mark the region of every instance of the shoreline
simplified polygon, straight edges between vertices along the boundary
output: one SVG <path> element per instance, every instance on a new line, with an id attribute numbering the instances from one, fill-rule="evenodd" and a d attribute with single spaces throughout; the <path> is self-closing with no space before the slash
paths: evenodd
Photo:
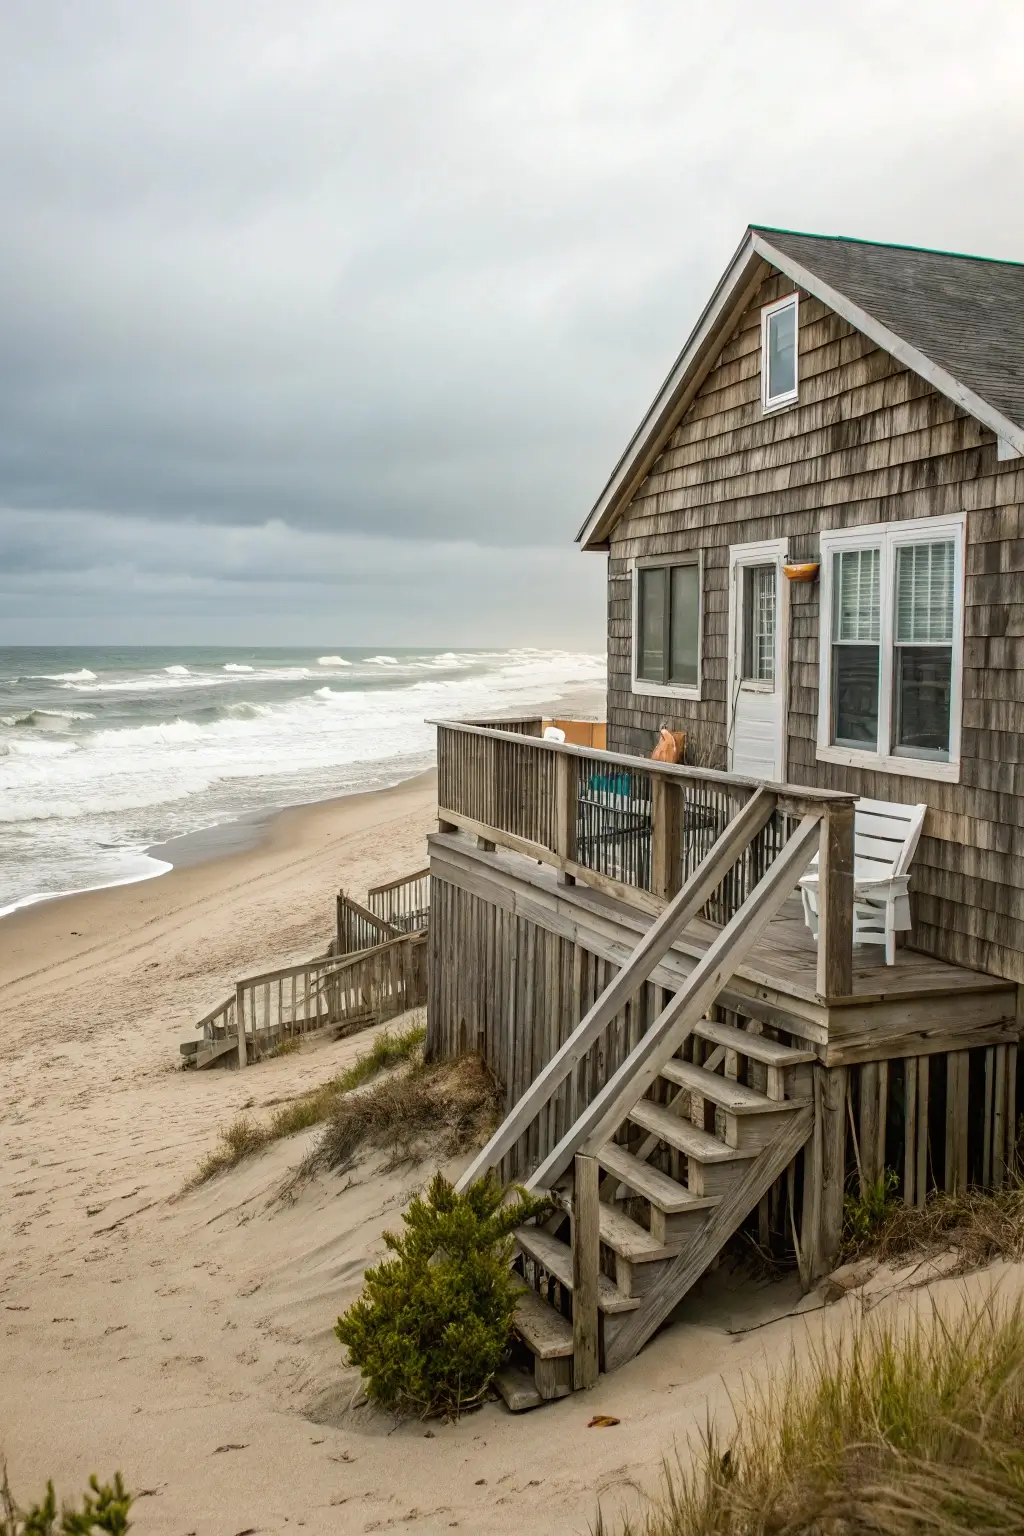
<path id="1" fill-rule="evenodd" d="M 6 923 L 21 914 L 39 907 L 147 883 L 182 869 L 191 868 L 240 854 L 256 852 L 273 836 L 273 827 L 277 819 L 291 812 L 301 812 L 387 792 L 436 774 L 436 768 L 429 768 L 392 783 L 385 783 L 372 789 L 354 790 L 316 800 L 294 802 L 240 814 L 209 826 L 196 828 L 145 848 L 140 853 L 159 867 L 138 874 L 96 885 L 65 891 L 45 892 L 24 897 L 0 911 L 0 933 L 6 932 Z"/>
<path id="2" fill-rule="evenodd" d="M 251 895 L 265 905 L 289 899 L 294 910 L 297 881 L 306 892 L 303 928 L 333 932 L 333 893 L 346 882 L 345 849 L 358 848 L 360 867 L 370 855 L 384 867 L 397 858 L 398 865 L 380 878 L 406 873 L 423 862 L 423 852 L 402 856 L 399 850 L 409 839 L 409 827 L 419 827 L 418 845 L 436 819 L 436 769 L 432 768 L 394 785 L 281 808 L 261 816 L 246 847 L 218 848 L 216 839 L 204 839 L 205 855 L 183 859 L 156 876 L 48 898 L 16 908 L 0 920 L 0 984 L 13 986 L 52 970 L 86 969 L 110 952 L 147 948 L 162 930 L 207 913 L 207 921 L 221 928 L 235 906 L 242 908 Z M 296 942 L 293 923 L 280 933 L 281 964 L 299 951 L 303 959 L 308 945 Z M 386 841 L 387 828 L 395 829 L 397 846 L 393 854 Z M 191 834 L 193 856 L 200 834 Z M 315 890 L 326 885 L 319 900 Z"/>
<path id="3" fill-rule="evenodd" d="M 51 892 L 41 892 L 22 897 L 0 910 L 0 933 L 8 933 L 11 921 L 38 908 L 152 882 L 181 869 L 197 867 L 223 858 L 257 851 L 272 836 L 274 823 L 284 815 L 392 790 L 436 774 L 436 764 L 404 779 L 386 780 L 371 789 L 352 790 L 309 801 L 302 800 L 235 814 L 218 823 L 197 827 L 140 849 L 138 856 L 160 866 L 99 884 Z M 590 689 L 571 689 L 536 707 L 535 713 L 551 718 L 600 719 L 606 716 L 605 697 L 595 700 Z M 599 715 L 594 713 L 595 702 L 602 706 Z"/>

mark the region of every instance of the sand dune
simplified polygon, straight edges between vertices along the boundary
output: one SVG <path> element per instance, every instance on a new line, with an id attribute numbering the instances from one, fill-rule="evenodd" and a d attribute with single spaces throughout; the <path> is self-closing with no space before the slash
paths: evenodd
<path id="1" fill-rule="evenodd" d="M 724 1412 L 744 1373 L 783 1358 L 811 1332 L 848 1323 L 855 1301 L 737 1334 L 798 1304 L 795 1287 L 738 1288 L 717 1276 L 642 1355 L 590 1392 L 515 1419 L 496 1403 L 454 1425 L 401 1424 L 352 1403 L 359 1384 L 332 1332 L 336 1316 L 358 1292 L 362 1272 L 381 1252 L 380 1236 L 433 1170 L 423 1163 L 392 1170 L 376 1155 L 351 1172 L 295 1184 L 292 1175 L 311 1139 L 301 1135 L 182 1196 L 181 1187 L 222 1127 L 244 1107 L 255 1114 L 337 1072 L 366 1048 L 370 1033 L 236 1071 L 179 1072 L 178 1045 L 192 1021 L 246 968 L 313 952 L 327 944 L 333 891 L 415 868 L 434 809 L 433 786 L 423 784 L 280 817 L 264 848 L 133 887 L 53 904 L 0 924 L 4 1008 L 0 1050 L 5 1089 L 0 1116 L 0 1442 L 16 1489 L 26 1499 L 52 1474 L 65 1494 L 81 1486 L 90 1472 L 120 1469 L 141 1497 L 134 1515 L 138 1533 L 213 1536 L 245 1532 L 505 1532 L 527 1522 L 535 1535 L 588 1531 L 600 1499 L 609 1514 L 657 1482 L 660 1459 L 704 1422 L 708 1407 Z M 613 1429 L 587 1429 L 595 1412 L 621 1418 Z"/>

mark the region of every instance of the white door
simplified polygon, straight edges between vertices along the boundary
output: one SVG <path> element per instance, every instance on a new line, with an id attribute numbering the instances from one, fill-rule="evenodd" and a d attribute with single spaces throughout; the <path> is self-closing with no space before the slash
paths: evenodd
<path id="1" fill-rule="evenodd" d="M 779 783 L 785 780 L 788 630 L 788 585 L 782 569 L 786 558 L 786 541 L 773 541 L 730 548 L 728 715 L 729 770 L 742 776 Z"/>

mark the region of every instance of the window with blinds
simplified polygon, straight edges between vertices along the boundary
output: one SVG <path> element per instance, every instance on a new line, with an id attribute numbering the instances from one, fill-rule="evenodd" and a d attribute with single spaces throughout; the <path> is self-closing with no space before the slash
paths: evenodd
<path id="1" fill-rule="evenodd" d="M 943 519 L 929 536 L 909 537 L 909 528 L 896 524 L 864 531 L 864 543 L 855 545 L 845 536 L 822 533 L 822 558 L 831 562 L 825 623 L 830 642 L 828 656 L 827 743 L 891 759 L 903 757 L 949 761 L 954 734 L 953 712 L 960 697 L 958 669 L 962 638 L 959 594 L 962 519 Z"/>
<path id="2" fill-rule="evenodd" d="M 697 689 L 699 684 L 700 616 L 700 565 L 695 559 L 685 563 L 640 567 L 637 572 L 637 624 L 635 674 L 638 681 L 665 686 Z"/>
<path id="3" fill-rule="evenodd" d="M 874 748 L 878 735 L 880 675 L 880 585 L 881 551 L 877 548 L 838 551 L 833 558 L 832 737 L 835 744 Z"/>
<path id="4" fill-rule="evenodd" d="M 894 750 L 938 757 L 948 756 L 952 674 L 952 650 L 955 598 L 955 547 L 952 540 L 901 546 L 896 549 L 894 619 L 894 689 L 895 695 Z"/>

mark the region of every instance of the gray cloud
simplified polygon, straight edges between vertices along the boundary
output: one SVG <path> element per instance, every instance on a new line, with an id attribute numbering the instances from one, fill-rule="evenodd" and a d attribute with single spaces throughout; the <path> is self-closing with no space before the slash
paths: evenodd
<path id="1" fill-rule="evenodd" d="M 148 570 L 152 600 L 170 624 L 187 575 L 190 622 L 251 584 L 270 618 L 296 595 L 261 564 L 272 544 L 300 586 L 343 562 L 365 546 L 390 552 L 385 571 L 365 575 L 364 587 L 419 561 L 447 592 L 496 568 L 552 590 L 579 583 L 550 623 L 601 637 L 598 561 L 568 555 L 572 536 L 749 220 L 1014 256 L 1024 255 L 1024 211 L 1016 197 L 1024 115 L 1019 79 L 1024 10 L 1015 0 L 865 0 L 856 4 L 571 0 L 563 4 L 380 0 L 374 5 L 273 0 L 7 0 L 0 16 L 0 521 L 10 524 L 0 603 L 0 639 L 23 635 L 30 592 L 35 623 L 95 622 L 89 582 L 115 593 L 124 569 Z M 71 519 L 70 548 L 94 550 L 77 590 L 74 565 L 24 541 L 25 514 L 36 514 L 44 546 L 60 513 Z M 496 586 L 503 625 L 543 630 L 551 615 L 505 577 Z M 183 574 L 167 551 L 178 539 L 211 557 Z"/>

